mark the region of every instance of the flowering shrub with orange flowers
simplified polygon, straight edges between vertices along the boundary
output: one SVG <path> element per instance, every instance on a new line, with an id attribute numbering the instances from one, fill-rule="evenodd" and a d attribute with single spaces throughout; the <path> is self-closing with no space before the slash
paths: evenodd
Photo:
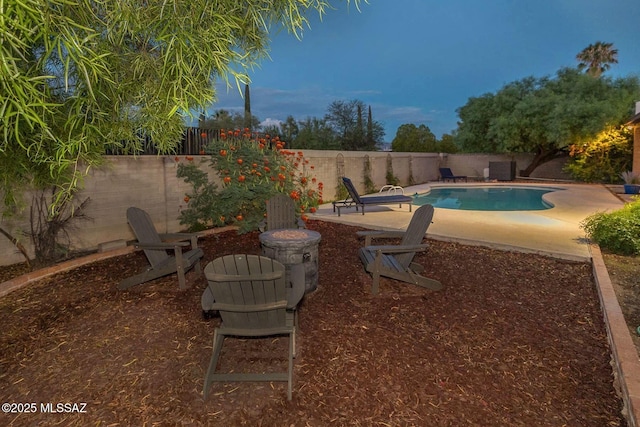
<path id="1" fill-rule="evenodd" d="M 207 174 L 192 161 L 178 163 L 178 176 L 191 184 L 192 189 L 185 197 L 186 207 L 181 212 L 179 221 L 193 231 L 230 224 L 238 225 L 240 233 L 257 229 L 266 216 L 266 201 L 278 193 L 285 193 L 295 201 L 298 215 L 306 222 L 308 213 L 313 213 L 322 201 L 323 184 L 312 177 L 313 167 L 304 157 L 303 153 L 285 149 L 285 143 L 275 136 L 253 134 L 247 128 L 243 131 L 221 131 L 219 136 L 212 141 L 206 149 L 211 156 L 209 162 L 220 178 L 220 185 L 210 181 Z"/>

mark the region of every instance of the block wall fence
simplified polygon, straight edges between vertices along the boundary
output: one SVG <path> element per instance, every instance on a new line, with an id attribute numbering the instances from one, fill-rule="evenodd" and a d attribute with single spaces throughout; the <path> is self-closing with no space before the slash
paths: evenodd
<path id="1" fill-rule="evenodd" d="M 90 171 L 78 196 L 78 200 L 91 199 L 85 212 L 90 219 L 75 222 L 71 234 L 71 247 L 76 250 L 96 250 L 102 244 L 119 240 L 129 241 L 135 239 L 126 221 L 126 209 L 131 206 L 137 206 L 149 212 L 159 232 L 176 232 L 185 228 L 178 221 L 179 212 L 185 208 L 184 196 L 191 188 L 176 175 L 178 162 L 186 162 L 185 156 L 151 156 L 106 156 L 106 165 Z M 324 201 L 335 200 L 341 175 L 350 177 L 360 192 L 364 194 L 364 174 L 367 158 L 370 164 L 370 174 L 375 187 L 379 188 L 386 184 L 387 165 L 390 158 L 394 176 L 398 178 L 402 186 L 438 180 L 438 167 L 450 167 L 455 174 L 481 178 L 490 161 L 516 161 L 518 170 L 526 166 L 533 156 L 527 154 L 515 155 L 493 155 L 381 152 L 362 152 L 303 150 L 305 159 L 315 167 L 311 174 L 324 184 Z M 30 229 L 28 217 L 30 194 L 24 196 L 27 204 L 23 218 L 2 218 L 0 225 L 19 239 L 29 251 L 33 251 L 29 238 L 25 233 Z M 0 235 L 0 266 L 24 261 L 22 257 L 8 239 Z M 564 160 L 558 159 L 537 169 L 533 177 L 556 179 L 568 179 L 562 171 Z M 208 156 L 193 156 L 196 163 L 209 173 L 211 179 L 218 179 L 208 163 Z"/>

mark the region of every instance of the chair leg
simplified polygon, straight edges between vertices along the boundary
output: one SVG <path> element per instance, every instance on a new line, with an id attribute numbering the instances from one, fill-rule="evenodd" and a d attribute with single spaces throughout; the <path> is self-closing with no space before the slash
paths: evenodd
<path id="1" fill-rule="evenodd" d="M 377 294 L 379 290 L 380 275 L 380 271 L 382 266 L 382 253 L 379 251 L 377 251 L 373 266 L 372 278 L 373 278 L 372 290 L 372 294 Z"/>
<path id="2" fill-rule="evenodd" d="M 293 368 L 294 346 L 294 337 L 292 332 L 289 338 L 289 349 L 288 372 L 288 386 L 287 397 L 289 401 L 292 400 L 292 392 L 293 372 Z"/>
<path id="3" fill-rule="evenodd" d="M 380 277 L 379 273 L 375 272 L 374 271 L 373 275 L 372 294 L 376 295 L 379 291 L 379 285 Z"/>
<path id="4" fill-rule="evenodd" d="M 208 396 L 210 388 L 217 365 L 218 360 L 220 355 L 224 339 L 224 335 L 218 333 L 218 329 L 215 329 L 214 333 L 213 346 L 213 351 L 209 366 L 205 378 L 203 390 L 203 399 L 206 400 Z"/>

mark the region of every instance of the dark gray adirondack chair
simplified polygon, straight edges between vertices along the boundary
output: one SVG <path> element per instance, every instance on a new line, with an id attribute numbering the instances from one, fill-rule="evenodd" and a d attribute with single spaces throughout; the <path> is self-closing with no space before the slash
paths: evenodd
<path id="1" fill-rule="evenodd" d="M 419 275 L 424 271 L 424 267 L 419 264 L 413 262 L 415 252 L 427 251 L 428 245 L 421 243 L 434 215 L 434 207 L 428 204 L 417 209 L 414 214 L 406 231 L 363 231 L 357 232 L 358 236 L 365 237 L 365 246 L 359 250 L 359 256 L 364 265 L 366 271 L 373 276 L 372 294 L 377 294 L 379 290 L 379 281 L 381 275 L 434 290 L 439 290 L 443 287 L 439 281 Z M 401 243 L 397 245 L 371 246 L 373 238 L 402 238 Z"/>
<path id="2" fill-rule="evenodd" d="M 294 265 L 291 269 L 291 287 L 287 284 L 284 265 L 274 259 L 256 255 L 239 255 L 235 254 L 216 258 L 206 266 L 204 271 L 208 282 L 208 287 L 202 297 L 203 309 L 218 310 L 222 321 L 220 326 L 214 330 L 213 352 L 204 382 L 203 395 L 206 400 L 212 382 L 255 381 L 284 381 L 288 382 L 287 399 L 292 400 L 293 361 L 295 354 L 295 333 L 297 325 L 297 307 L 305 293 L 305 274 L 303 265 Z M 217 373 L 216 370 L 225 337 L 270 337 L 279 335 L 289 335 L 288 372 L 252 373 Z"/>
<path id="3" fill-rule="evenodd" d="M 305 228 L 305 225 L 301 218 L 296 215 L 296 207 L 294 201 L 286 194 L 280 193 L 270 198 L 266 203 L 267 215 L 265 220 L 259 225 L 260 231 L 264 231 L 278 229 L 294 229 Z"/>
<path id="4" fill-rule="evenodd" d="M 135 246 L 144 250 L 145 254 L 150 265 L 147 269 L 139 274 L 125 279 L 119 283 L 118 288 L 123 289 L 168 275 L 177 273 L 180 290 L 186 288 L 185 274 L 189 269 L 194 268 L 197 274 L 201 274 L 200 259 L 203 255 L 202 249 L 197 247 L 197 234 L 189 233 L 177 233 L 159 234 L 147 212 L 135 207 L 129 207 L 127 211 L 127 219 L 137 239 Z M 190 248 L 190 250 L 183 252 L 183 248 Z"/>
<path id="5" fill-rule="evenodd" d="M 357 212 L 359 208 L 362 208 L 362 214 L 364 215 L 366 205 L 375 205 L 398 204 L 401 208 L 403 203 L 408 204 L 411 213 L 413 198 L 402 194 L 398 194 L 378 196 L 360 196 L 355 187 L 350 179 L 346 177 L 342 177 L 343 183 L 348 192 L 349 196 L 345 200 L 332 202 L 333 204 L 333 211 L 338 210 L 338 217 L 341 213 L 341 208 L 347 208 L 355 206 Z"/>

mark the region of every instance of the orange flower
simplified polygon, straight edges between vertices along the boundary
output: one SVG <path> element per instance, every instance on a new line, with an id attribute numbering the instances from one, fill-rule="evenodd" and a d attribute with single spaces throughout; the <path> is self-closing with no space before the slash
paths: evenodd
<path id="1" fill-rule="evenodd" d="M 310 210 L 311 213 L 315 213 L 316 212 L 316 208 L 315 207 L 311 207 Z"/>
<path id="2" fill-rule="evenodd" d="M 307 215 L 302 215 L 301 218 L 304 222 L 307 222 L 309 219 Z"/>
<path id="3" fill-rule="evenodd" d="M 265 172 L 270 172 L 270 168 L 268 166 L 264 166 L 264 168 L 263 168 Z"/>
<path id="4" fill-rule="evenodd" d="M 225 156 L 227 155 L 227 151 L 223 149 L 222 148 L 219 152 L 220 155 L 224 157 Z"/>
<path id="5" fill-rule="evenodd" d="M 203 131 L 204 132 L 201 132 L 200 136 L 202 137 L 200 138 L 205 138 L 207 137 L 207 133 Z"/>
<path id="6" fill-rule="evenodd" d="M 236 217 L 237 222 L 238 221 L 242 221 L 243 220 L 243 216 L 240 214 L 239 213 Z"/>
<path id="7" fill-rule="evenodd" d="M 242 158 L 238 158 L 237 161 L 238 164 L 241 165 L 243 164 L 243 160 Z"/>
<path id="8" fill-rule="evenodd" d="M 185 196 L 183 200 L 186 202 L 184 203 L 188 203 L 190 201 L 190 197 L 188 196 L 189 195 Z"/>
<path id="9" fill-rule="evenodd" d="M 186 156 L 186 160 L 189 161 L 193 161 L 193 157 L 191 156 Z"/>
<path id="10" fill-rule="evenodd" d="M 244 182 L 246 178 L 244 175 L 240 175 L 238 178 L 239 183 L 240 182 Z"/>
<path id="11" fill-rule="evenodd" d="M 225 184 L 226 183 L 227 184 L 231 182 L 231 177 L 227 176 L 225 176 L 223 180 Z"/>

